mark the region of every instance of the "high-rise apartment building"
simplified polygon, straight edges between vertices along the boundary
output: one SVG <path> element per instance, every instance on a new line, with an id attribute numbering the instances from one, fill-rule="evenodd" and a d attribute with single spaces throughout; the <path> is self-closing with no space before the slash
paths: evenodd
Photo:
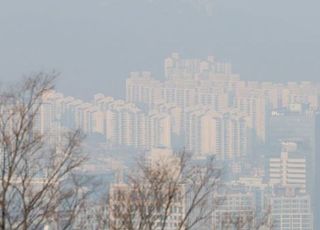
<path id="1" fill-rule="evenodd" d="M 171 122 L 170 117 L 168 114 L 162 113 L 150 113 L 148 117 L 148 132 L 146 136 L 148 140 L 148 146 L 149 148 L 154 147 L 162 147 L 171 148 Z"/>
<path id="2" fill-rule="evenodd" d="M 286 187 L 297 189 L 302 193 L 306 193 L 307 175 L 307 169 L 306 156 L 302 153 L 297 152 L 297 148 L 295 143 L 284 143 L 284 145 L 280 156 L 269 158 L 269 179 L 271 184 Z"/>
<path id="3" fill-rule="evenodd" d="M 233 159 L 242 157 L 246 155 L 248 150 L 248 124 L 245 116 L 240 116 L 231 112 L 225 113 L 217 113 L 205 108 L 197 109 L 186 112 L 185 119 L 185 126 L 186 146 L 188 150 L 200 155 L 201 156 L 215 155 L 219 159 Z"/>
<path id="4" fill-rule="evenodd" d="M 130 72 L 130 76 L 126 81 L 126 101 L 136 103 L 142 103 L 150 106 L 150 105 L 162 102 L 161 91 L 161 87 L 162 83 L 159 81 L 155 80 L 152 76 L 150 72 L 132 72 L 131 74 Z"/>
<path id="5" fill-rule="evenodd" d="M 241 112 L 249 116 L 249 127 L 251 130 L 251 139 L 253 143 L 251 144 L 258 143 L 265 143 L 266 137 L 266 102 L 264 96 L 259 92 L 249 92 L 245 91 L 236 95 L 235 98 L 236 108 Z"/>
<path id="6" fill-rule="evenodd" d="M 124 146 L 141 147 L 145 147 L 146 144 L 145 135 L 146 115 L 139 109 L 135 105 L 121 101 L 115 101 L 111 108 L 106 111 L 106 138 L 108 143 L 115 146 Z"/>
<path id="7" fill-rule="evenodd" d="M 209 56 L 206 60 L 196 59 L 182 59 L 178 53 L 173 53 L 170 57 L 166 58 L 164 67 L 165 71 L 165 77 L 170 80 L 197 80 L 209 78 L 216 78 L 216 79 L 228 77 L 228 78 L 237 80 L 238 76 L 232 74 L 232 69 L 230 64 L 226 63 L 218 62 L 213 56 Z"/>

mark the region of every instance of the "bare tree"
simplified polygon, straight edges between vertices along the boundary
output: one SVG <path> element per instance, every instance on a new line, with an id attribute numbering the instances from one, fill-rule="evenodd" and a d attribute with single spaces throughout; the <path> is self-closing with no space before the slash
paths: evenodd
<path id="1" fill-rule="evenodd" d="M 131 170 L 125 182 L 120 180 L 116 183 L 111 185 L 109 193 L 109 228 L 115 230 L 121 229 L 130 230 L 165 230 L 212 229 L 263 230 L 272 229 L 272 225 L 270 225 L 270 212 L 262 213 L 256 213 L 253 206 L 248 207 L 246 210 L 233 213 L 226 212 L 220 227 L 214 226 L 213 219 L 214 212 L 225 203 L 227 197 L 219 195 L 220 190 L 228 190 L 227 186 L 222 182 L 222 176 L 223 169 L 218 166 L 218 162 L 213 158 L 201 161 L 194 161 L 189 153 L 183 151 L 172 155 L 160 155 L 155 158 L 153 156 L 140 159 L 135 170 Z"/>
<path id="2" fill-rule="evenodd" d="M 200 164 L 194 163 L 191 159 L 191 155 L 185 151 L 172 155 L 160 155 L 157 159 L 147 158 L 147 161 L 143 160 L 138 161 L 137 169 L 129 174 L 127 181 L 112 185 L 110 189 L 109 205 L 110 211 L 110 229 L 126 229 L 130 230 L 137 229 L 145 230 L 158 229 L 190 229 L 209 220 L 214 208 L 221 200 L 214 200 L 213 193 L 220 185 L 221 169 L 216 166 L 214 159 L 208 160 L 204 163 Z"/>
<path id="3" fill-rule="evenodd" d="M 86 159 L 80 150 L 80 146 L 83 136 L 80 131 L 68 131 L 55 143 L 48 143 L 46 134 L 38 130 L 39 116 L 43 103 L 43 99 L 52 89 L 56 74 L 39 73 L 26 78 L 20 83 L 0 91 L 0 209 L 0 229 L 38 229 L 50 222 L 57 224 L 57 221 L 63 222 L 62 228 L 70 227 L 78 209 L 81 205 L 85 192 L 82 192 L 78 182 L 74 178 L 74 172 Z M 63 211 L 63 218 L 60 216 Z"/>

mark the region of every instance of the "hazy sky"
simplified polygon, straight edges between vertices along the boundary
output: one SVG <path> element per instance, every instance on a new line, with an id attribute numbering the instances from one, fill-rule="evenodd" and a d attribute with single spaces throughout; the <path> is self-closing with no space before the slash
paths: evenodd
<path id="1" fill-rule="evenodd" d="M 130 71 L 141 70 L 151 70 L 160 78 L 163 65 L 163 59 L 175 50 L 187 57 L 205 57 L 211 54 L 224 61 L 230 61 L 243 79 L 270 80 L 284 81 L 289 80 L 320 80 L 320 32 L 319 28 L 320 16 L 320 0 L 314 0 L 179 0 L 0 0 L 0 81 L 16 80 L 24 73 L 35 71 L 55 69 L 63 73 L 58 82 L 59 89 L 70 95 L 87 97 L 97 92 L 102 92 L 108 95 L 120 96 L 124 95 L 124 81 Z"/>

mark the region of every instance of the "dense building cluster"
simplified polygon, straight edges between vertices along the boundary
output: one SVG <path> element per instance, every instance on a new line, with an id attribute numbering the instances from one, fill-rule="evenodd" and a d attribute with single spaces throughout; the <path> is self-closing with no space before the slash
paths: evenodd
<path id="1" fill-rule="evenodd" d="M 225 205 L 218 208 L 212 220 L 216 224 L 226 212 L 234 212 L 240 209 L 244 212 L 249 212 L 248 206 L 257 210 L 272 206 L 271 212 L 276 221 L 276 229 L 316 229 L 320 205 L 316 198 L 320 188 L 318 181 L 320 173 L 317 164 L 320 154 L 320 122 L 320 117 L 318 111 L 320 103 L 320 84 L 308 82 L 293 82 L 283 83 L 244 81 L 233 72 L 230 64 L 220 62 L 211 56 L 204 60 L 196 59 L 183 59 L 176 53 L 165 59 L 164 70 L 165 79 L 155 79 L 150 72 L 132 72 L 126 82 L 126 100 L 118 100 L 102 94 L 95 95 L 93 101 L 87 102 L 52 91 L 43 98 L 44 103 L 37 118 L 37 129 L 42 133 L 49 133 L 55 139 L 62 130 L 79 128 L 89 135 L 100 135 L 108 148 L 130 147 L 139 150 L 150 151 L 158 148 L 171 149 L 184 148 L 193 153 L 195 158 L 204 159 L 213 155 L 228 168 L 228 183 L 236 186 Z"/>

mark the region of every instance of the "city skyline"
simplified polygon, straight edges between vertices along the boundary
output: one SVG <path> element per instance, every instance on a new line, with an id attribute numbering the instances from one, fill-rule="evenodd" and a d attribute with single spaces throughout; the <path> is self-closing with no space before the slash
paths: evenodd
<path id="1" fill-rule="evenodd" d="M 18 0 L 0 1 L 0 230 L 83 230 L 316 230 L 320 229 L 320 32 L 318 28 L 320 1 L 314 0 L 303 1 L 277 0 L 260 1 L 250 0 Z"/>
<path id="2" fill-rule="evenodd" d="M 221 60 L 220 58 L 212 55 L 208 55 L 205 57 L 190 57 L 184 56 L 177 52 L 173 52 L 169 55 L 166 55 L 162 61 L 162 65 L 158 64 L 159 68 L 161 67 L 162 74 L 160 75 L 151 71 L 147 69 L 142 69 L 138 71 L 132 71 L 127 72 L 126 76 L 123 80 L 121 85 L 122 85 L 118 93 L 114 94 L 111 93 L 109 94 L 102 91 L 95 91 L 91 94 L 87 94 L 84 96 L 75 95 L 71 93 L 66 92 L 59 87 L 56 86 L 54 90 L 58 93 L 60 93 L 68 97 L 72 97 L 77 98 L 85 102 L 88 102 L 93 99 L 95 95 L 104 95 L 108 97 L 112 97 L 117 100 L 126 100 L 128 93 L 126 87 L 124 87 L 128 79 L 141 76 L 145 76 L 145 79 L 151 80 L 156 83 L 164 81 L 167 79 L 166 69 L 166 61 L 176 55 L 178 55 L 181 60 L 186 60 L 198 62 L 210 60 L 212 58 L 216 60 Z M 250 87 L 258 86 L 259 87 L 265 87 L 272 86 L 276 88 L 282 88 L 280 87 L 288 88 L 300 85 L 307 88 L 309 86 L 313 85 L 314 88 L 320 88 L 320 80 L 317 79 L 313 80 L 307 80 L 303 79 L 297 80 L 254 80 L 250 79 L 250 80 L 243 78 L 239 72 L 234 72 L 233 63 L 229 62 L 219 62 L 223 65 L 226 65 L 231 75 L 232 73 L 235 80 L 239 80 Z M 56 70 L 49 70 L 48 72 L 45 70 L 40 71 L 44 73 L 49 73 L 51 72 L 57 75 L 58 82 L 63 78 L 64 74 Z M 22 75 L 28 77 L 26 76 L 34 74 L 29 72 Z M 8 81 L 4 81 L 3 83 L 12 83 L 12 79 Z"/>
<path id="3" fill-rule="evenodd" d="M 208 210 L 208 226 L 223 230 L 228 226 L 240 225 L 241 219 L 246 220 L 242 228 L 250 230 L 273 223 L 276 230 L 291 229 L 310 230 L 317 229 L 320 203 L 316 196 L 320 190 L 318 183 L 319 168 L 317 164 L 320 153 L 318 142 L 320 131 L 320 83 L 316 84 L 309 81 L 280 83 L 251 81 L 243 80 L 233 69 L 231 64 L 212 56 L 202 59 L 194 58 L 188 59 L 177 53 L 173 53 L 164 59 L 164 78 L 158 79 L 154 78 L 152 73 L 147 71 L 130 73 L 123 87 L 126 93 L 122 100 L 100 93 L 95 94 L 91 100 L 84 100 L 62 94 L 50 87 L 46 88 L 35 103 L 32 117 L 31 137 L 40 137 L 49 146 L 63 143 L 65 133 L 76 131 L 85 135 L 83 152 L 88 153 L 88 159 L 75 171 L 80 176 L 93 176 L 105 187 L 94 190 L 93 194 L 98 195 L 106 189 L 112 197 L 103 212 L 110 221 L 109 229 L 117 229 L 121 219 L 126 220 L 131 207 L 127 202 L 140 205 L 139 201 L 146 198 L 149 205 L 157 207 L 153 218 L 159 218 L 162 201 L 166 197 L 164 188 L 172 183 L 176 185 L 174 194 L 167 195 L 174 198 L 172 213 L 168 212 L 168 226 L 164 229 L 174 229 L 178 226 L 182 227 L 197 219 L 198 206 L 191 214 L 187 210 L 192 207 L 192 196 L 197 194 L 197 185 L 207 196 L 207 201 L 201 204 Z M 21 105 L 13 99 L 13 103 L 4 99 L 1 110 L 5 124 L 4 129 L 16 129 L 20 114 L 10 107 Z M 96 205 L 90 209 L 84 209 L 80 215 L 91 215 L 100 208 Z M 134 217 L 134 221 L 145 222 L 143 209 L 139 210 L 140 214 Z M 135 175 L 133 159 L 142 157 L 137 169 L 139 173 Z M 45 73 L 39 73 L 34 82 L 40 81 L 43 76 L 56 77 Z M 91 220 L 84 223 L 89 226 L 96 226 L 100 221 Z M 164 185 L 153 187 L 152 180 L 158 180 Z M 203 177 L 203 173 L 209 173 L 215 183 L 211 184 L 209 177 Z M 162 222 L 161 217 L 155 222 L 158 227 Z M 199 177 L 191 181 L 186 175 Z M 205 226 L 203 222 L 199 222 L 197 226 L 201 228 Z M 155 193 L 160 196 L 160 204 L 155 197 Z M 126 211 L 122 212 L 117 209 L 120 205 Z M 211 160 L 216 163 L 209 170 Z M 212 188 L 206 192 L 208 182 Z M 77 219 L 75 223 L 81 225 L 81 219 Z M 204 183 L 197 183 L 202 178 Z M 141 177 L 148 181 L 140 181 Z"/>
<path id="4" fill-rule="evenodd" d="M 251 0 L 234 1 L 218 0 L 213 1 L 214 10 L 211 16 L 191 4 L 189 0 L 166 1 L 128 0 L 95 0 L 91 1 L 81 0 L 71 0 L 67 2 L 60 0 L 54 2 L 34 0 L 27 1 L 18 0 L 14 2 L 0 1 L 0 26 L 1 30 L 0 43 L 0 78 L 3 82 L 18 80 L 19 76 L 36 71 L 50 71 L 54 69 L 62 73 L 58 86 L 61 91 L 76 97 L 88 98 L 97 91 L 118 97 L 125 96 L 121 88 L 130 71 L 139 71 L 147 69 L 160 78 L 163 74 L 161 61 L 172 52 L 178 52 L 187 58 L 215 55 L 219 58 L 233 64 L 236 71 L 246 80 L 288 81 L 311 80 L 315 81 L 320 72 L 319 67 L 319 33 L 316 29 L 319 16 L 316 10 L 319 6 L 318 1 L 312 0 L 305 2 L 284 0 L 280 2 L 273 0 L 261 3 Z M 79 83 L 75 87 L 70 88 L 75 82 Z"/>

